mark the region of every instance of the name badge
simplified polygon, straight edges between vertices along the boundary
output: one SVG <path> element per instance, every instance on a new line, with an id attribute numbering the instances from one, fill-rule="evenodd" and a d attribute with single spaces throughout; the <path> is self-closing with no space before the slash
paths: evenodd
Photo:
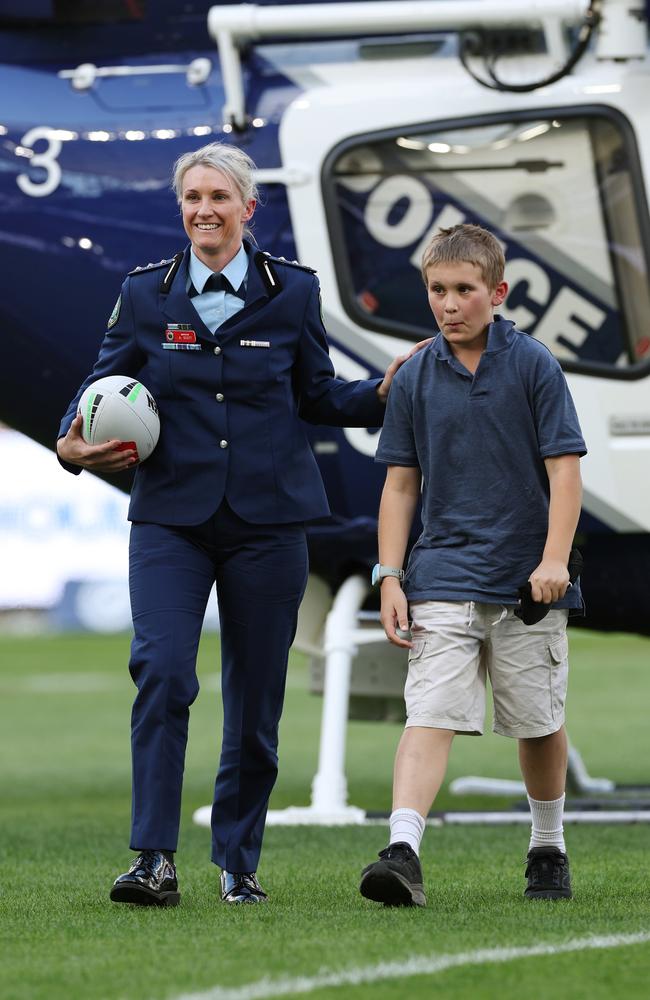
<path id="1" fill-rule="evenodd" d="M 197 339 L 196 332 L 191 328 L 189 324 L 168 324 L 165 334 L 165 340 L 170 343 L 177 344 L 185 344 L 196 343 Z"/>
<path id="2" fill-rule="evenodd" d="M 240 346 L 244 347 L 261 348 L 270 348 L 270 341 L 246 340 L 240 340 Z"/>
<path id="3" fill-rule="evenodd" d="M 198 351 L 202 350 L 202 345 L 197 342 L 197 336 L 195 330 L 188 324 L 168 324 L 165 333 L 165 339 L 162 343 L 162 348 L 166 350 L 191 350 Z"/>

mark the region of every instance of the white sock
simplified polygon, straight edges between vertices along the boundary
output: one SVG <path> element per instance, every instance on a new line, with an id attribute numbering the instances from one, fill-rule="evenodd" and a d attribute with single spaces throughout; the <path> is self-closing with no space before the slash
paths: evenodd
<path id="1" fill-rule="evenodd" d="M 425 819 L 415 810 L 408 808 L 400 808 L 392 812 L 390 818 L 390 844 L 401 842 L 409 845 L 418 856 L 420 844 L 425 828 Z"/>
<path id="2" fill-rule="evenodd" d="M 565 798 L 564 793 L 559 799 L 548 801 L 541 801 L 528 797 L 532 821 L 531 837 L 529 849 L 537 847 L 551 846 L 558 847 L 562 852 L 566 852 L 563 827 L 563 814 Z"/>

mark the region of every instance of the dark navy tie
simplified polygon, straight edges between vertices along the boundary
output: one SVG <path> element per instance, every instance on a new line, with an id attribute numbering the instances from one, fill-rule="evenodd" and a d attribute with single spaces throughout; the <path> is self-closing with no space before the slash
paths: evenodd
<path id="1" fill-rule="evenodd" d="M 202 292 L 213 291 L 224 291 L 245 301 L 245 291 L 244 282 L 238 289 L 234 289 L 228 278 L 222 274 L 213 273 L 207 280 L 203 287 Z M 200 294 L 192 284 L 188 292 L 190 299 Z"/>

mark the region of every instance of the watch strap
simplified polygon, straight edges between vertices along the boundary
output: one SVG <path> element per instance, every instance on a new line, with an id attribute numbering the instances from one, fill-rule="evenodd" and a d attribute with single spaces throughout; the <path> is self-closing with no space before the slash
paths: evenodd
<path id="1" fill-rule="evenodd" d="M 374 567 L 372 573 L 372 586 L 376 585 L 381 582 L 384 578 L 391 576 L 396 578 L 401 582 L 404 578 L 404 570 L 402 569 L 387 566 L 377 563 Z"/>

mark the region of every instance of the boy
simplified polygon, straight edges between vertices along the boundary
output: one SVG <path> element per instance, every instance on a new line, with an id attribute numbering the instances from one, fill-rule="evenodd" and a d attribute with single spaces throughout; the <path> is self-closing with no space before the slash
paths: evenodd
<path id="1" fill-rule="evenodd" d="M 495 732 L 518 739 L 519 760 L 530 803 L 532 827 L 526 872 L 526 898 L 559 898 L 572 896 L 562 822 L 567 759 L 564 711 L 568 667 L 566 625 L 569 609 L 580 614 L 582 601 L 578 582 L 570 587 L 567 563 L 581 506 L 580 458 L 586 451 L 574 407 L 560 365 L 545 347 L 493 312 L 507 296 L 504 253 L 495 237 L 478 225 L 462 224 L 436 233 L 423 254 L 422 272 L 439 335 L 395 375 L 376 458 L 388 466 L 379 512 L 379 559 L 373 575 L 381 587 L 381 620 L 389 641 L 410 650 L 405 696 L 408 720 L 396 754 L 389 846 L 362 873 L 360 891 L 365 897 L 390 905 L 426 905 L 418 853 L 426 817 L 443 780 L 454 733 L 482 734 L 487 672 L 493 691 Z M 519 588 L 529 579 L 533 600 L 549 606 L 548 613 L 535 625 L 527 626 L 515 615 Z M 405 573 L 401 569 L 421 489 L 423 530 L 411 553 Z M 411 614 L 411 642 L 404 637 Z"/>

